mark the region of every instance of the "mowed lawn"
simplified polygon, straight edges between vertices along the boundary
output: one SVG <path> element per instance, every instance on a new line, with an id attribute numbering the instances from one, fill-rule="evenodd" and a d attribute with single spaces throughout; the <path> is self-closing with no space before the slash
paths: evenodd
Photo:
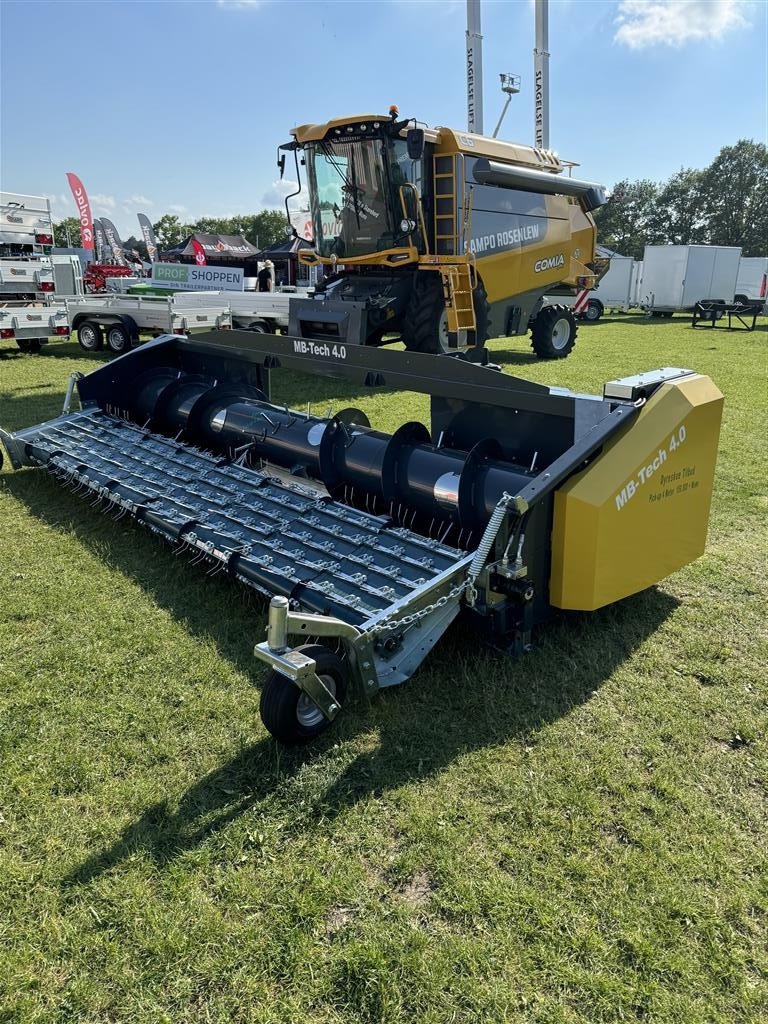
<path id="1" fill-rule="evenodd" d="M 336 727 L 311 749 L 286 753 L 267 736 L 257 713 L 262 671 L 250 648 L 264 636 L 264 608 L 240 588 L 185 561 L 140 528 L 108 518 L 37 470 L 0 474 L 0 1021 L 156 1024 L 406 1024 L 654 1022 L 756 1024 L 768 1015 L 768 794 L 766 645 L 766 327 L 752 334 L 696 331 L 680 316 L 668 322 L 616 317 L 581 329 L 573 356 L 559 363 L 534 362 L 524 338 L 493 342 L 494 356 L 509 372 L 582 391 L 598 391 L 606 379 L 660 366 L 686 366 L 711 375 L 727 399 L 706 557 L 653 589 L 593 615 L 563 615 L 537 635 L 534 653 L 512 662 L 478 645 L 471 631 L 456 625 L 410 683 L 346 711 Z M 53 343 L 39 356 L 23 355 L 5 343 L 0 353 L 0 425 L 17 429 L 59 413 L 69 373 L 98 364 L 71 343 Z M 382 430 L 427 415 L 427 402 L 415 395 L 362 394 L 338 381 L 295 378 L 278 394 L 290 402 L 361 406 Z"/>

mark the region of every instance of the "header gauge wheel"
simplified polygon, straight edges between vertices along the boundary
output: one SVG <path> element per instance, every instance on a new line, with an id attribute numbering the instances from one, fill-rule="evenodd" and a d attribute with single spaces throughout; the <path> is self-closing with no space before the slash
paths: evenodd
<path id="1" fill-rule="evenodd" d="M 555 305 L 546 307 L 537 314 L 532 327 L 531 347 L 540 359 L 558 359 L 567 357 L 574 347 L 577 333 L 577 325 L 571 310 L 564 306 Z"/>
<path id="2" fill-rule="evenodd" d="M 291 746 L 308 743 L 325 731 L 331 724 L 312 700 L 290 678 L 275 670 L 271 670 L 266 677 L 261 691 L 260 708 L 261 719 L 267 730 L 281 743 Z M 333 651 L 321 645 L 305 645 L 298 650 L 316 661 L 316 674 L 342 707 L 346 696 L 347 666 Z"/>

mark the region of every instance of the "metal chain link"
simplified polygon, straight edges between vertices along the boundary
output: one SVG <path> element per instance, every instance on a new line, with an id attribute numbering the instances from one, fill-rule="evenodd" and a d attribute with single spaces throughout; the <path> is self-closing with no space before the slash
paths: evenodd
<path id="1" fill-rule="evenodd" d="M 436 611 L 444 607 L 453 599 L 461 596 L 471 585 L 472 581 L 468 578 L 456 585 L 449 591 L 434 602 L 427 605 L 413 613 L 405 615 L 398 619 L 386 619 L 364 634 L 372 638 L 384 633 L 392 632 L 401 628 L 406 629 L 418 623 Z"/>

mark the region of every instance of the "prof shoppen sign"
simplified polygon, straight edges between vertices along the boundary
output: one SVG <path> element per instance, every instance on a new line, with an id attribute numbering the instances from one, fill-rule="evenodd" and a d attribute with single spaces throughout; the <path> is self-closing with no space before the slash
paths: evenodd
<path id="1" fill-rule="evenodd" d="M 244 270 L 239 268 L 218 267 L 171 263 L 152 263 L 152 283 L 180 290 L 200 291 L 209 290 L 214 291 L 225 290 L 244 291 Z"/>

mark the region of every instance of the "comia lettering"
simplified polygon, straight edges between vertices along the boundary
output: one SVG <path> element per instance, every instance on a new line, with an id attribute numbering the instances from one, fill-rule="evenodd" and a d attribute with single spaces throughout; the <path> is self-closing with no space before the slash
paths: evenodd
<path id="1" fill-rule="evenodd" d="M 541 272 L 555 269 L 564 266 L 564 254 L 561 253 L 557 255 L 536 261 L 534 265 L 534 272 Z"/>

